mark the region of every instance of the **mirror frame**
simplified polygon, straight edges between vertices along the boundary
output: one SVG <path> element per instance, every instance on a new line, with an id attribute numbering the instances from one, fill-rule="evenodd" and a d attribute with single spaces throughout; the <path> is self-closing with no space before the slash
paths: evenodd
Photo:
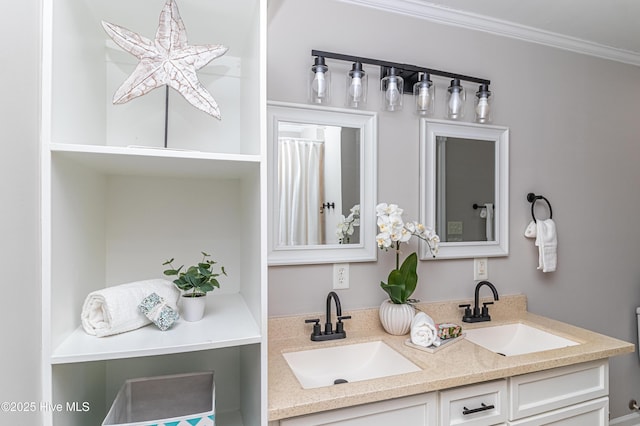
<path id="1" fill-rule="evenodd" d="M 436 137 L 441 136 L 492 141 L 496 142 L 495 151 L 495 196 L 494 203 L 496 207 L 494 212 L 495 228 L 495 241 L 440 242 L 439 251 L 435 259 L 430 253 L 427 244 L 421 241 L 420 250 L 420 260 L 431 260 L 454 258 L 464 258 L 508 256 L 509 250 L 509 169 L 508 153 L 509 149 L 509 129 L 506 127 L 473 123 L 421 118 L 420 123 L 420 219 L 423 224 L 436 228 L 436 160 Z"/>
<path id="2" fill-rule="evenodd" d="M 267 161 L 269 193 L 268 202 L 268 264 L 275 265 L 360 262 L 377 260 L 377 247 L 375 239 L 376 220 L 375 213 L 377 190 L 377 113 L 366 111 L 323 107 L 311 105 L 269 101 L 267 105 L 267 129 L 268 133 L 267 148 L 268 157 Z M 359 128 L 361 133 L 360 167 L 360 205 L 361 209 L 360 226 L 360 242 L 353 244 L 335 244 L 292 246 L 277 246 L 277 218 L 279 213 L 277 172 L 278 152 L 276 145 L 278 138 L 278 122 L 289 122 L 308 123 Z"/>

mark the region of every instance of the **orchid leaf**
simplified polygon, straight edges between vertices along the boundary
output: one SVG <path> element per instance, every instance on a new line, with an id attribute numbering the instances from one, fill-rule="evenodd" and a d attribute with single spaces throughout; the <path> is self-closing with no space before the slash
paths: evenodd
<path id="1" fill-rule="evenodd" d="M 405 259 L 399 269 L 395 269 L 390 272 L 388 279 L 388 283 L 381 282 L 382 289 L 386 291 L 393 303 L 398 304 L 402 304 L 407 303 L 407 301 L 416 289 L 418 276 L 417 273 L 417 254 L 414 252 Z"/>

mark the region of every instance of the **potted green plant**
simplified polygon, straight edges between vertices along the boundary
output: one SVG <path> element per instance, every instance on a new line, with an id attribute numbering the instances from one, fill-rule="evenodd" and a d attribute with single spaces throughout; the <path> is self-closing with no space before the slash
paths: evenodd
<path id="1" fill-rule="evenodd" d="M 227 275 L 225 269 L 221 265 L 219 273 L 214 272 L 213 267 L 217 262 L 213 261 L 209 253 L 201 252 L 203 257 L 198 264 L 190 266 L 185 270 L 183 265 L 176 269 L 173 265 L 174 260 L 173 258 L 164 262 L 163 266 L 169 265 L 171 269 L 164 270 L 164 275 L 169 276 L 178 276 L 173 282 L 179 289 L 183 291 L 182 298 L 182 317 L 187 321 L 198 321 L 203 317 L 206 304 L 206 293 L 220 287 L 218 279 L 220 275 Z"/>
<path id="2" fill-rule="evenodd" d="M 425 241 L 434 257 L 438 249 L 439 237 L 433 230 L 417 222 L 404 222 L 402 218 L 403 210 L 394 204 L 381 203 L 376 207 L 377 223 L 380 233 L 375 237 L 379 248 L 387 250 L 392 246 L 395 250 L 395 268 L 390 272 L 387 282 L 381 282 L 380 286 L 390 297 L 381 304 L 379 312 L 380 319 L 384 329 L 390 334 L 401 335 L 408 334 L 415 311 L 410 298 L 417 286 L 418 279 L 417 268 L 417 255 L 414 251 L 400 264 L 400 244 L 408 241 L 414 236 Z"/>

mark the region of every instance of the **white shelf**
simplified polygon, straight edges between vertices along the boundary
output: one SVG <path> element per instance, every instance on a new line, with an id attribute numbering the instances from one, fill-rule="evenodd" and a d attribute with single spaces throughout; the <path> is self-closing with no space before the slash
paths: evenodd
<path id="1" fill-rule="evenodd" d="M 201 321 L 189 323 L 181 319 L 168 330 L 164 332 L 152 325 L 122 334 L 100 338 L 88 335 L 80 326 L 53 351 L 51 358 L 51 364 L 73 363 L 179 353 L 261 343 L 261 331 L 240 294 L 212 294 L 208 296 L 208 304 L 205 316 Z"/>
<path id="2" fill-rule="evenodd" d="M 180 11 L 192 44 L 223 43 L 231 51 L 198 72 L 199 80 L 219 103 L 223 119 L 219 121 L 194 108 L 171 89 L 167 114 L 166 90 L 156 90 L 123 105 L 112 105 L 112 95 L 133 71 L 138 60 L 114 45 L 101 26 L 102 20 L 123 26 L 152 39 L 165 0 L 134 2 L 127 0 L 42 0 L 42 89 L 41 128 L 43 316 L 42 399 L 46 401 L 89 400 L 99 408 L 109 393 L 130 377 L 165 374 L 179 368 L 216 367 L 218 387 L 226 396 L 218 401 L 216 425 L 241 426 L 245 423 L 266 426 L 266 364 L 264 355 L 266 342 L 266 231 L 261 217 L 266 216 L 265 150 L 266 82 L 266 0 L 238 0 L 230 2 L 180 0 Z M 181 320 L 164 333 L 153 325 L 104 339 L 86 334 L 79 324 L 82 299 L 91 290 L 156 275 L 166 254 L 185 259 L 203 249 L 212 250 L 231 273 L 223 288 L 209 295 L 206 317 L 197 323 Z M 92 413 L 42 413 L 43 426 L 82 426 L 99 423 L 98 408 Z M 192 201 L 201 204 L 199 209 L 190 208 Z M 165 132 L 169 148 L 162 148 Z"/>
<path id="3" fill-rule="evenodd" d="M 258 169 L 261 159 L 260 155 L 216 153 L 158 148 L 132 147 L 119 147 L 94 145 L 62 144 L 52 143 L 49 148 L 54 158 L 59 156 L 78 162 L 94 170 L 109 174 L 148 176 L 188 177 L 210 177 L 239 178 L 247 176 L 250 171 Z"/>

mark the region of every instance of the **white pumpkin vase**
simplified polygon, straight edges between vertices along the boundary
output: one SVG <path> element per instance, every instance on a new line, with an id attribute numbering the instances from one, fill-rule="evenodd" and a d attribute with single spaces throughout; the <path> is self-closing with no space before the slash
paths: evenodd
<path id="1" fill-rule="evenodd" d="M 206 294 L 199 294 L 195 297 L 191 297 L 190 295 L 186 294 L 182 295 L 181 300 L 181 311 L 180 313 L 183 319 L 190 322 L 195 322 L 200 320 L 203 318 L 206 305 L 206 298 L 207 300 Z"/>
<path id="2" fill-rule="evenodd" d="M 381 305 L 379 309 L 379 315 L 382 326 L 387 333 L 394 335 L 404 335 L 409 333 L 415 313 L 415 308 L 409 304 L 396 304 L 387 299 Z"/>

